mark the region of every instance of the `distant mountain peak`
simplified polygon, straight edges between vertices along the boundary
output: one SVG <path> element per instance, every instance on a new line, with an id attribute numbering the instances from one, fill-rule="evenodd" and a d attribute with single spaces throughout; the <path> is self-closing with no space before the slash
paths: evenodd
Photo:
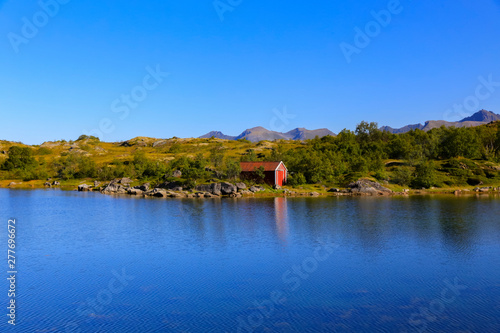
<path id="1" fill-rule="evenodd" d="M 500 120 L 500 115 L 484 109 L 483 109 L 475 113 L 474 113 L 474 114 L 459 121 L 460 122 L 472 121 L 487 122 L 495 121 Z"/>
<path id="2" fill-rule="evenodd" d="M 466 127 L 477 126 L 489 123 L 493 121 L 500 121 L 500 115 L 483 109 L 477 112 L 472 115 L 461 120 L 456 122 L 450 122 L 442 120 L 429 120 L 424 123 L 424 125 L 420 124 L 409 125 L 399 128 L 393 128 L 388 126 L 384 126 L 379 129 L 385 131 L 391 132 L 396 134 L 403 133 L 416 129 L 426 131 L 443 126 L 448 127 Z"/>
<path id="3" fill-rule="evenodd" d="M 231 140 L 246 139 L 253 142 L 265 140 L 273 141 L 274 140 L 303 140 L 316 138 L 316 136 L 321 137 L 329 135 L 334 136 L 336 134 L 325 128 L 314 130 L 308 130 L 304 128 L 297 128 L 285 133 L 275 131 L 271 131 L 261 126 L 251 128 L 247 129 L 237 136 L 228 136 L 219 131 L 212 131 L 200 137 L 201 138 L 209 138 L 213 137 L 223 139 Z"/>
<path id="4" fill-rule="evenodd" d="M 219 131 L 212 131 L 202 136 L 199 137 L 202 138 L 212 138 L 212 137 L 220 139 L 230 140 L 234 140 L 235 137 L 226 135 Z"/>

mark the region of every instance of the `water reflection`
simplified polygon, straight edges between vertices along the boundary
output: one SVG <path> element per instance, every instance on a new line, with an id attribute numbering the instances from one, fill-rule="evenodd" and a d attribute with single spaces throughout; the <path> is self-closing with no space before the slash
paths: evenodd
<path id="1" fill-rule="evenodd" d="M 287 198 L 285 197 L 275 197 L 274 200 L 275 219 L 276 227 L 276 231 L 279 238 L 282 244 L 286 247 L 289 228 L 288 223 Z"/>

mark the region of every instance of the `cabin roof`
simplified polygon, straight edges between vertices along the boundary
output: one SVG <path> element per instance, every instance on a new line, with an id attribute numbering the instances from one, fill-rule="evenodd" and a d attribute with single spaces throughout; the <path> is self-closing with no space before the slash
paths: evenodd
<path id="1" fill-rule="evenodd" d="M 245 172 L 249 172 L 254 171 L 262 166 L 263 168 L 264 166 L 264 171 L 275 171 L 282 162 L 240 162 L 240 166 L 242 171 Z"/>

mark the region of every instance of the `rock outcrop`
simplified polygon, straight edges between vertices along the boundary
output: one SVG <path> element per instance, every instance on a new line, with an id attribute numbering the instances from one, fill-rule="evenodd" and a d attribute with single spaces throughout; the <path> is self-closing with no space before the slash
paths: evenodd
<path id="1" fill-rule="evenodd" d="M 92 190 L 91 186 L 90 186 L 86 184 L 82 184 L 78 186 L 78 191 L 92 191 Z"/>
<path id="2" fill-rule="evenodd" d="M 136 189 L 144 192 L 149 190 L 150 188 L 150 183 L 144 183 L 144 184 L 137 186 L 136 186 L 131 189 Z"/>
<path id="3" fill-rule="evenodd" d="M 393 192 L 389 189 L 384 187 L 376 182 L 364 179 L 361 179 L 348 185 L 348 191 L 353 194 L 366 195 L 388 195 Z"/>
<path id="4" fill-rule="evenodd" d="M 221 188 L 221 193 L 224 195 L 230 195 L 237 192 L 237 187 L 233 184 L 225 182 L 221 183 L 220 182 Z"/>
<path id="5" fill-rule="evenodd" d="M 240 192 L 246 189 L 247 188 L 246 184 L 242 183 L 243 182 L 239 182 L 234 185 L 237 187 L 238 192 Z"/>
<path id="6" fill-rule="evenodd" d="M 255 193 L 256 192 L 262 191 L 265 189 L 261 186 L 251 186 L 249 189 L 250 191 Z"/>
<path id="7" fill-rule="evenodd" d="M 195 189 L 197 191 L 210 193 L 210 194 L 219 196 L 219 195 L 223 194 L 222 191 L 222 184 L 220 183 L 212 183 L 210 184 L 205 184 L 196 186 Z"/>
<path id="8" fill-rule="evenodd" d="M 123 194 L 127 193 L 127 189 L 126 187 L 122 185 L 112 181 L 102 189 L 103 194 L 104 193 L 111 194 Z"/>

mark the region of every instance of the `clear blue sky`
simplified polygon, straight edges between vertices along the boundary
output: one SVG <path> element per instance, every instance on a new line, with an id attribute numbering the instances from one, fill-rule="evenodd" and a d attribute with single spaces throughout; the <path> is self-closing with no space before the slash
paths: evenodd
<path id="1" fill-rule="evenodd" d="M 72 0 L 55 8 L 49 5 L 48 10 L 53 16 L 45 15 L 37 1 L 0 0 L 0 138 L 34 144 L 60 139 L 74 139 L 86 131 L 105 129 L 102 139 L 107 141 L 124 140 L 137 136 L 147 136 L 165 138 L 198 136 L 215 129 L 234 136 L 247 128 L 258 126 L 287 131 L 297 127 L 312 129 L 326 127 L 337 133 L 344 128 L 353 129 L 362 119 L 396 127 L 432 119 L 454 119 L 447 110 L 468 97 L 473 106 L 480 75 L 500 83 L 500 0 L 400 1 L 400 7 L 385 26 L 375 23 L 372 13 L 394 7 L 390 1 L 254 1 L 246 0 L 219 15 L 231 1 L 221 0 L 218 14 L 212 0 L 110 1 Z M 345 43 L 355 46 L 356 29 L 371 28 L 369 43 L 352 55 L 348 64 L 341 47 Z M 500 86 L 489 93 L 483 89 L 477 101 L 477 110 L 484 108 L 500 113 Z M 170 75 L 160 78 L 160 85 L 146 75 L 158 66 Z M 274 110 L 285 109 L 295 117 L 276 122 Z M 120 99 L 134 91 L 138 102 L 127 108 Z M 39 27 L 36 33 L 28 27 L 36 23 Z M 144 78 L 149 90 L 143 87 Z"/>

